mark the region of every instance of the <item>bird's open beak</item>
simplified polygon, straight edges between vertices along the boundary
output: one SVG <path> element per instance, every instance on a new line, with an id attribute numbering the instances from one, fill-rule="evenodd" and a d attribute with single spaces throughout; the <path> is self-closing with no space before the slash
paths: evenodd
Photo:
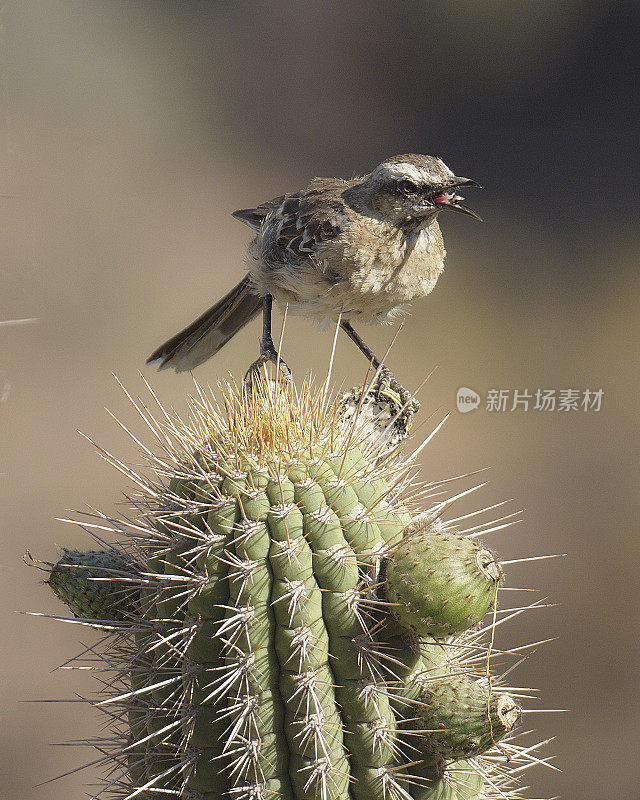
<path id="1" fill-rule="evenodd" d="M 482 188 L 481 185 L 472 179 L 459 177 L 453 177 L 450 184 L 453 187 L 471 186 L 477 188 Z"/>
<path id="2" fill-rule="evenodd" d="M 471 210 L 462 205 L 461 202 L 465 198 L 455 193 L 455 189 L 466 186 L 482 188 L 477 182 L 468 178 L 455 177 L 448 183 L 447 187 L 431 197 L 430 202 L 436 205 L 456 211 L 470 216 L 482 222 L 481 217 Z"/>

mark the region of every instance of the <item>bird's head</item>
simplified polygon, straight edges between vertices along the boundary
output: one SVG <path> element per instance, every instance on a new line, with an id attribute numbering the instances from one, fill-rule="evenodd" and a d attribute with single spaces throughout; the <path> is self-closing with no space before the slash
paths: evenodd
<path id="1" fill-rule="evenodd" d="M 456 176 L 439 158 L 417 154 L 406 154 L 392 157 L 384 161 L 364 179 L 362 187 L 369 195 L 369 201 L 377 213 L 401 227 L 412 229 L 430 224 L 441 210 L 448 209 L 460 212 L 479 219 L 478 215 L 460 204 L 464 198 L 458 195 L 456 190 L 465 186 L 480 187 L 474 180 Z"/>

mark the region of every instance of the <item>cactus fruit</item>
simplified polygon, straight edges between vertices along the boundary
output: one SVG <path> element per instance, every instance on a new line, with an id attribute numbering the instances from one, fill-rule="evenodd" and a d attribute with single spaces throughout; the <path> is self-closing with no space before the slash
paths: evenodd
<path id="1" fill-rule="evenodd" d="M 137 610 L 136 602 L 139 597 L 139 587 L 128 587 L 122 580 L 131 576 L 132 563 L 116 550 L 82 552 L 64 549 L 63 555 L 55 565 L 50 565 L 51 569 L 47 583 L 59 598 L 72 610 L 76 617 L 101 621 L 121 621 L 132 619 Z"/>
<path id="2" fill-rule="evenodd" d="M 424 684 L 420 698 L 421 702 L 417 712 L 418 721 L 423 729 L 442 733 L 424 738 L 421 743 L 421 749 L 428 761 L 430 757 L 437 763 L 470 757 L 484 752 L 507 733 L 512 730 L 519 720 L 520 710 L 510 694 L 490 694 L 480 681 L 473 680 L 466 676 L 448 676 Z"/>
<path id="3" fill-rule="evenodd" d="M 482 619 L 494 601 L 502 573 L 500 566 L 491 551 L 480 547 L 477 543 L 458 534 L 432 527 L 407 533 L 393 550 L 386 564 L 385 590 L 387 598 L 392 604 L 390 611 L 398 623 L 422 636 L 447 636 L 467 629 Z"/>
<path id="4" fill-rule="evenodd" d="M 232 385 L 221 386 L 219 402 L 201 392 L 192 403 L 189 424 L 160 409 L 159 423 L 142 404 L 136 406 L 156 437 L 158 456 L 145 448 L 153 477 L 141 477 L 107 454 L 138 486 L 135 521 L 98 519 L 100 534 L 110 525 L 121 542 L 107 553 L 65 551 L 48 582 L 74 613 L 107 632 L 102 668 L 116 671 L 96 705 L 109 713 L 119 732 L 97 745 L 114 767 L 104 790 L 124 799 L 174 797 L 186 800 L 385 800 L 478 800 L 520 796 L 515 778 L 494 762 L 503 752 L 522 768 L 537 760 L 507 738 L 520 715 L 515 699 L 490 676 L 480 677 L 490 654 L 478 624 L 494 603 L 502 573 L 494 554 L 439 519 L 443 504 L 421 513 L 411 497 L 440 490 L 438 483 L 416 488 L 412 456 L 404 457 L 385 432 L 396 429 L 395 411 L 377 422 L 362 394 L 328 405 L 325 392 L 304 385 L 300 391 L 267 384 L 247 399 Z M 368 408 L 361 426 L 357 421 L 362 407 Z"/>

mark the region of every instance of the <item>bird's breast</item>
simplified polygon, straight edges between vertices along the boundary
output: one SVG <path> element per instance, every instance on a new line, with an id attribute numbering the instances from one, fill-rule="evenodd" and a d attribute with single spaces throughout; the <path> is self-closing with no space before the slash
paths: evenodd
<path id="1" fill-rule="evenodd" d="M 311 257 L 299 260 L 276 257 L 270 252 L 265 254 L 262 240 L 258 236 L 249 248 L 249 270 L 252 283 L 258 294 L 270 294 L 281 303 L 288 303 L 290 313 L 302 313 L 329 319 L 341 311 L 346 318 L 356 317 L 388 323 L 401 315 L 406 304 L 430 293 L 443 269 L 444 249 L 439 228 L 435 222 L 428 228 L 407 237 L 398 227 L 371 222 L 359 225 L 357 232 L 349 225 L 340 236 L 324 242 Z"/>
<path id="2" fill-rule="evenodd" d="M 366 294 L 383 295 L 397 303 L 406 303 L 417 297 L 425 296 L 431 292 L 444 268 L 445 251 L 439 226 L 435 223 L 407 237 L 398 229 L 379 231 L 377 236 L 355 248 L 351 256 L 353 268 L 350 278 L 351 283 L 360 291 Z"/>

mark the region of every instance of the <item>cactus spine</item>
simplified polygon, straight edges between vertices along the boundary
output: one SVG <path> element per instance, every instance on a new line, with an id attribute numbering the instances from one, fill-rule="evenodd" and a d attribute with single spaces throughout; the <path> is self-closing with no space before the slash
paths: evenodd
<path id="1" fill-rule="evenodd" d="M 49 584 L 74 613 L 111 632 L 103 657 L 105 668 L 115 670 L 108 695 L 96 702 L 117 720 L 120 740 L 102 743 L 120 772 L 106 787 L 118 797 L 251 800 L 478 800 L 519 796 L 516 782 L 493 763 L 503 751 L 521 768 L 537 760 L 507 738 L 520 717 L 515 699 L 492 677 L 481 677 L 489 653 L 477 626 L 495 602 L 502 571 L 493 553 L 441 521 L 438 507 L 420 512 L 411 496 L 440 489 L 435 483 L 416 488 L 414 462 L 389 445 L 388 429 L 398 435 L 397 418 L 376 432 L 370 413 L 360 425 L 358 411 L 368 404 L 347 398 L 330 405 L 306 383 L 298 393 L 266 384 L 247 399 L 232 385 L 223 386 L 219 403 L 201 393 L 193 402 L 188 425 L 161 410 L 157 423 L 144 406 L 136 406 L 155 435 L 160 455 L 150 456 L 151 478 L 130 473 L 140 492 L 133 499 L 137 520 L 112 524 L 121 541 L 110 551 L 66 552 L 49 576 Z"/>

